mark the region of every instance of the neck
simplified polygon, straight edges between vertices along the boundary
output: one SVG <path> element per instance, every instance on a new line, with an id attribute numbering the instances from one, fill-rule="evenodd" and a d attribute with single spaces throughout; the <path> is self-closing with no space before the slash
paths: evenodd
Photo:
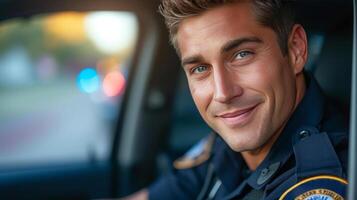
<path id="1" fill-rule="evenodd" d="M 280 135 L 284 128 L 288 120 L 286 120 L 286 121 L 273 135 L 265 144 L 257 149 L 250 151 L 241 152 L 241 154 L 247 165 L 250 170 L 255 171 L 257 167 L 261 164 L 266 157 L 267 155 L 270 151 L 273 145 Z M 305 93 L 306 86 L 305 83 L 305 79 L 303 73 L 301 73 L 297 75 L 296 80 L 296 96 L 295 103 L 293 109 L 294 112 L 296 108 L 302 99 Z"/>
<path id="2" fill-rule="evenodd" d="M 270 150 L 282 131 L 282 130 L 284 126 L 283 126 L 276 132 L 278 133 L 273 134 L 273 136 L 262 146 L 257 149 L 254 150 L 241 152 L 241 154 L 246 163 L 248 167 L 251 171 L 255 171 L 257 167 L 261 164 L 267 155 L 270 151 Z"/>

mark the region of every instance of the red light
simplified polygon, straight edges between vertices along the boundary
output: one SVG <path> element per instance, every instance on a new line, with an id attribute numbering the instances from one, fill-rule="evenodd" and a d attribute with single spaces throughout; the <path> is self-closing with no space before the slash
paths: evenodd
<path id="1" fill-rule="evenodd" d="M 110 73 L 106 75 L 103 81 L 103 90 L 106 95 L 110 97 L 113 97 L 118 95 L 122 93 L 125 86 L 125 82 L 126 82 L 124 77 L 121 72 L 115 71 L 114 72 L 110 72 Z"/>

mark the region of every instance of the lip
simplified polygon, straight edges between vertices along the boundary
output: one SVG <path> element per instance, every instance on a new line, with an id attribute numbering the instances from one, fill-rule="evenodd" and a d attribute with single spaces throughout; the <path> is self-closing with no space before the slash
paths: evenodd
<path id="1" fill-rule="evenodd" d="M 249 120 L 251 118 L 251 114 L 255 111 L 258 104 L 255 105 L 250 107 L 237 110 L 230 112 L 224 113 L 217 116 L 218 117 L 227 125 L 231 127 L 237 127 L 245 125 Z"/>

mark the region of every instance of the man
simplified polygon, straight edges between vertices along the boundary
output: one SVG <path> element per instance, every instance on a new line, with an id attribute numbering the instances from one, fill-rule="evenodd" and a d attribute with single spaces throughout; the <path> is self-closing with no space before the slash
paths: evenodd
<path id="1" fill-rule="evenodd" d="M 172 175 L 163 178 L 145 190 L 133 195 L 132 199 L 317 199 L 343 199 L 345 195 L 346 177 L 347 138 L 340 117 L 324 98 L 314 78 L 303 71 L 307 60 L 307 37 L 303 27 L 295 23 L 291 1 L 277 0 L 163 0 L 160 10 L 164 16 L 169 29 L 172 42 L 182 62 L 182 66 L 186 74 L 193 99 L 202 117 L 215 132 L 215 136 L 206 140 L 205 148 L 210 153 L 203 160 L 199 158 L 208 152 L 204 151 L 190 161 L 200 160 L 175 171 Z"/>

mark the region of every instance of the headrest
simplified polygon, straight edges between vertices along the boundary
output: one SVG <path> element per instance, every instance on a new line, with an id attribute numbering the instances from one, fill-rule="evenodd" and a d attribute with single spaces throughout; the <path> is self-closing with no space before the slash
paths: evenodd
<path id="1" fill-rule="evenodd" d="M 352 46 L 353 42 L 352 31 L 350 28 L 347 28 L 343 30 L 334 31 L 325 35 L 324 42 L 320 54 L 317 59 L 313 73 L 318 82 L 327 96 L 337 101 L 345 106 L 348 106 L 350 102 L 351 78 L 352 58 Z"/>

